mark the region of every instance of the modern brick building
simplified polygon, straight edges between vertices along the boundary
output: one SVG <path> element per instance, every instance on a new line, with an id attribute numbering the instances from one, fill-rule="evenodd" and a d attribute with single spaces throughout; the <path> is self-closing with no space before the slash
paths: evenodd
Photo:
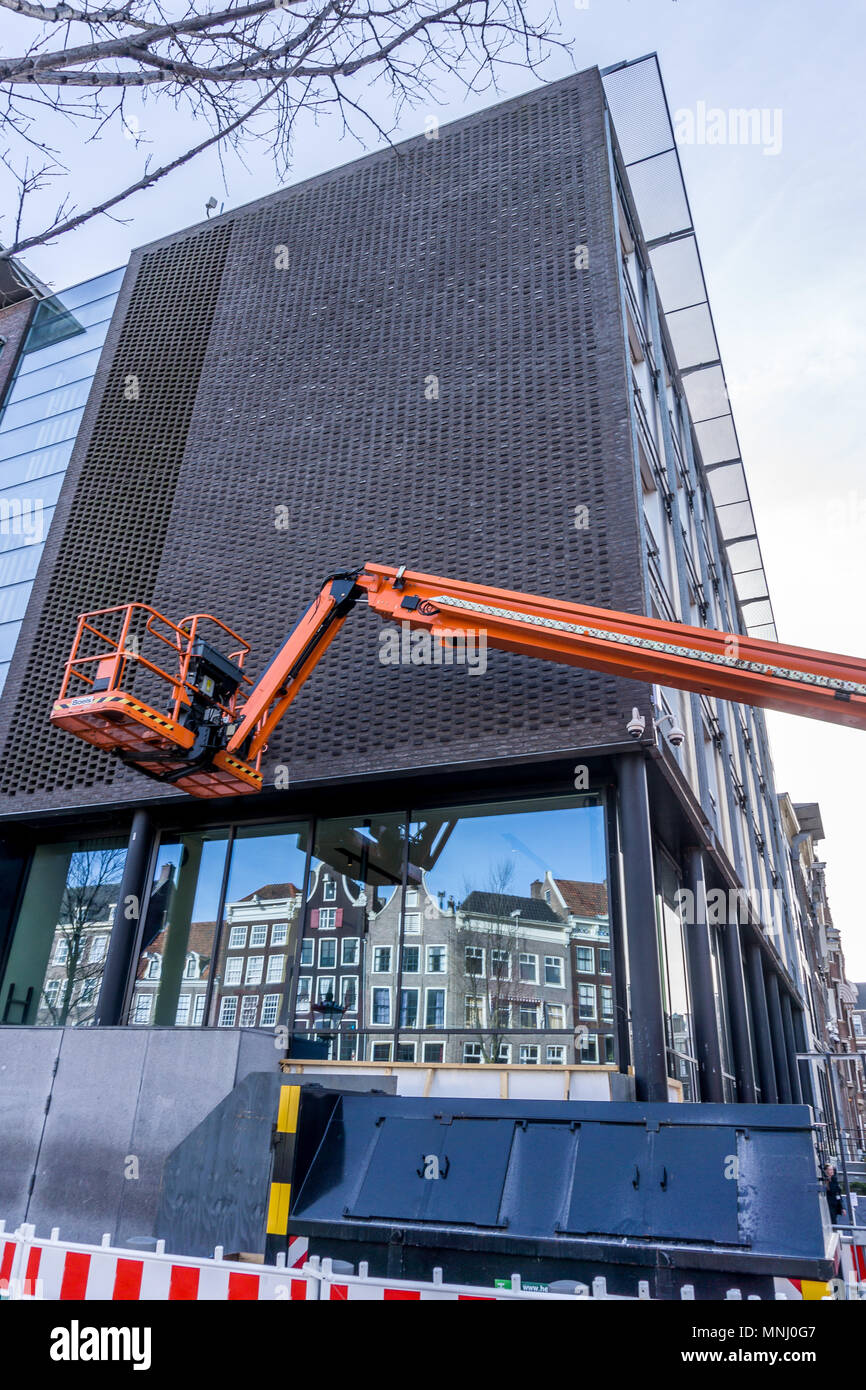
<path id="1" fill-rule="evenodd" d="M 137 599 L 171 616 L 213 612 L 252 644 L 251 671 L 261 670 L 328 573 L 371 559 L 499 586 L 761 636 L 774 633 L 755 529 L 670 121 L 654 58 L 606 72 L 588 70 L 136 250 L 125 274 L 10 670 L 0 717 L 0 825 L 3 885 L 0 1015 L 15 1035 L 38 1022 L 47 954 L 70 866 L 96 846 L 124 857 L 93 1034 L 131 1024 L 142 1048 L 147 971 L 163 972 L 162 1045 L 190 1055 L 190 1034 L 245 1027 L 303 1037 L 323 978 L 343 1010 L 332 1055 L 357 1065 L 485 1062 L 491 1003 L 471 1004 L 475 980 L 507 967 L 524 987 L 497 1012 L 497 1064 L 631 1072 L 638 1099 L 799 1100 L 807 1083 L 794 1058 L 804 1047 L 803 950 L 762 715 L 748 708 L 491 651 L 485 670 L 381 663 L 376 621 L 359 609 L 269 743 L 262 795 L 207 803 L 149 781 L 48 724 L 78 612 Z M 225 980 L 237 914 L 262 885 L 282 886 L 283 978 Z M 460 926 L 461 1007 L 436 996 L 427 946 L 454 948 Z M 493 942 L 501 916 L 491 900 L 512 901 L 515 952 Z M 200 1006 L 183 980 L 189 959 L 209 962 Z M 712 914 L 705 898 L 739 892 L 738 911 Z M 525 954 L 547 978 L 518 979 Z M 646 723 L 637 740 L 626 729 L 636 708 Z M 249 926 L 274 927 L 261 902 Z"/>

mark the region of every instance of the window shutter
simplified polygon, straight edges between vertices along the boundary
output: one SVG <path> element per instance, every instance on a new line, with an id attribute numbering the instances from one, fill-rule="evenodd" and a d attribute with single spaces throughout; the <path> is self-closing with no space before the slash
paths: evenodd
<path id="1" fill-rule="evenodd" d="M 340 930 L 342 926 L 343 912 L 343 908 L 337 908 L 335 918 L 335 929 Z"/>
<path id="2" fill-rule="evenodd" d="M 312 909 L 310 915 L 310 930 L 317 930 L 319 923 L 319 909 Z"/>

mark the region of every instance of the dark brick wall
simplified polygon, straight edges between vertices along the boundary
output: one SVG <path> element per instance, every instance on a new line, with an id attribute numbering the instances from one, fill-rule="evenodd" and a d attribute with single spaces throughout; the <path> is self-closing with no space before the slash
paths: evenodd
<path id="1" fill-rule="evenodd" d="M 380 154 L 376 154 L 134 254 L 76 449 L 4 701 L 2 812 L 150 796 L 155 787 L 46 725 L 78 610 L 126 598 L 145 598 L 177 618 L 203 606 L 249 638 L 261 670 L 329 571 L 373 559 L 487 583 L 636 611 L 641 605 L 638 526 L 628 419 L 627 386 L 600 80 L 594 69 Z M 377 662 L 379 622 L 360 607 L 273 739 L 264 770 L 288 763 L 293 781 L 581 748 L 620 740 L 638 686 L 493 652 L 484 676 L 464 670 L 384 667 Z M 142 389 L 134 413 L 123 399 L 123 381 L 134 371 Z M 590 507 L 587 530 L 573 525 L 577 504 Z M 589 268 L 575 268 L 574 247 L 588 245 Z M 425 381 L 436 374 L 439 400 L 425 399 Z M 288 530 L 275 528 L 275 508 L 288 508 Z"/>

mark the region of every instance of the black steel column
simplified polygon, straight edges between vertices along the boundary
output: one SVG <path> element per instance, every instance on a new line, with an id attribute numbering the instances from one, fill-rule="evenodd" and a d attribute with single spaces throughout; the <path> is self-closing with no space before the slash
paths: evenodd
<path id="1" fill-rule="evenodd" d="M 95 1020 L 96 1026 L 108 1026 L 120 1023 L 126 984 L 137 933 L 141 906 L 147 890 L 146 879 L 154 834 L 151 818 L 144 810 L 137 810 L 134 815 L 102 980 Z"/>
<path id="2" fill-rule="evenodd" d="M 785 1050 L 791 1089 L 792 1101 L 797 1104 L 802 1103 L 802 1098 L 796 1054 L 797 1050 L 795 1038 L 791 1000 L 786 989 L 781 995 L 781 1003 L 783 1030 L 785 1045 Z"/>
<path id="3" fill-rule="evenodd" d="M 778 1100 L 768 1008 L 764 978 L 761 947 L 754 941 L 748 941 L 746 948 L 746 962 L 753 1023 L 757 1066 L 762 1095 L 762 1103 L 775 1104 Z"/>
<path id="4" fill-rule="evenodd" d="M 703 855 L 699 846 L 686 849 L 686 882 L 692 896 L 694 922 L 686 924 L 687 952 L 695 1029 L 695 1042 L 699 1068 L 701 1101 L 724 1103 L 724 1088 L 722 1072 L 722 1059 L 714 992 Z"/>
<path id="5" fill-rule="evenodd" d="M 776 1078 L 780 1102 L 788 1105 L 792 1100 L 790 1078 L 788 1067 L 778 977 L 771 967 L 765 971 L 765 980 Z"/>
<path id="6" fill-rule="evenodd" d="M 624 866 L 624 891 L 636 1100 L 665 1103 L 668 1099 L 666 1050 L 658 948 L 651 826 L 645 762 L 642 754 L 636 753 L 618 758 L 622 850 Z"/>
<path id="7" fill-rule="evenodd" d="M 721 930 L 726 990 L 738 1099 L 742 1103 L 756 1103 L 757 1095 L 745 987 L 740 933 L 738 923 L 732 920 Z"/>

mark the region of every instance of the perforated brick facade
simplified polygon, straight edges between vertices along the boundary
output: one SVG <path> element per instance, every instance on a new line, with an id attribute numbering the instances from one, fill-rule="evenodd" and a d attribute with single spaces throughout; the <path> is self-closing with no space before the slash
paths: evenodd
<path id="1" fill-rule="evenodd" d="M 133 254 L 7 686 L 2 715 L 0 813 L 150 797 L 156 787 L 47 723 L 79 610 L 137 597 L 177 617 L 204 607 L 252 641 L 254 671 L 262 669 L 328 573 L 372 559 L 486 583 L 635 611 L 641 608 L 639 541 L 613 219 L 600 78 L 592 70 L 441 129 L 438 140 L 419 139 L 351 164 Z M 636 690 L 630 683 L 491 652 L 487 673 L 380 665 L 377 620 L 361 606 L 325 659 L 268 749 L 264 772 L 286 763 L 293 782 L 620 743 Z M 573 524 L 579 503 L 590 508 L 585 530 Z M 288 508 L 288 529 L 274 526 L 278 507 Z M 577 245 L 588 247 L 589 266 L 576 265 Z M 138 382 L 139 399 L 128 399 L 130 376 Z"/>

